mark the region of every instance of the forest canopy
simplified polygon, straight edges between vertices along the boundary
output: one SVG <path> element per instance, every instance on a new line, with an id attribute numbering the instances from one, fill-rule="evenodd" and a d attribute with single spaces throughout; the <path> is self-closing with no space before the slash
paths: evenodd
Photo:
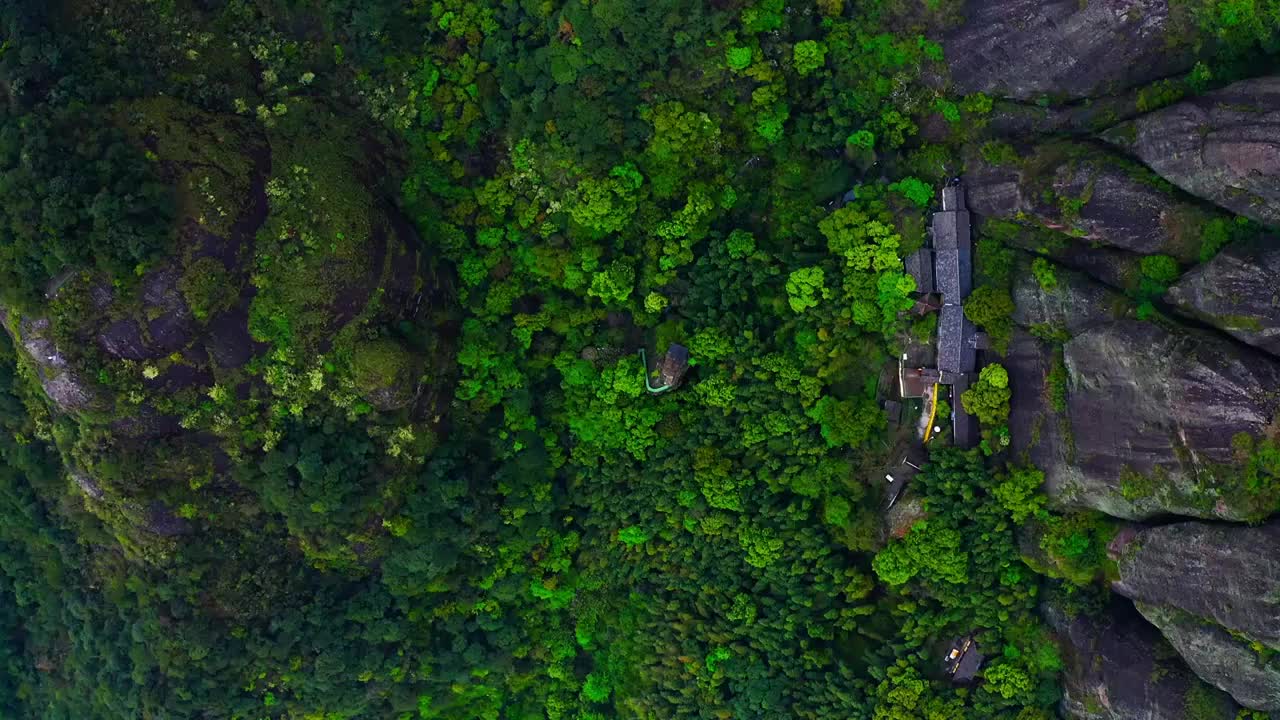
<path id="1" fill-rule="evenodd" d="M 930 340 L 937 322 L 911 315 L 918 287 L 901 262 L 925 243 L 929 212 L 993 113 L 993 97 L 951 90 L 939 35 L 962 19 L 958 0 L 467 2 L 460 0 L 198 0 L 27 2 L 0 7 L 0 333 L 0 622 L 0 717 L 570 720 L 704 718 L 1047 720 L 1055 710 L 1063 658 L 1036 605 L 1048 594 L 1084 595 L 1101 570 L 1104 526 L 1046 509 L 1039 471 L 1008 455 L 1009 373 L 991 364 L 960 402 L 983 424 L 980 450 L 939 447 L 913 482 L 912 517 L 886 529 L 884 470 L 900 460 L 911 431 L 885 410 L 881 385 L 912 338 Z M 967 311 L 1003 351 L 1010 332 L 1009 249 L 979 247 L 980 287 Z M 1222 32 L 1218 83 L 1246 56 L 1276 47 L 1263 15 L 1239 20 L 1242 4 L 1215 2 L 1202 19 Z M 990 659 L 971 684 L 954 684 L 940 664 L 949 642 L 973 636 Z M 1023 558 L 1020 532 L 1051 527 L 1046 553 L 1070 572 L 1035 571 Z M 654 392 L 669 347 L 687 348 L 688 366 L 669 390 Z M 1168 284 L 1178 265 L 1169 257 L 1142 265 L 1149 282 Z"/>

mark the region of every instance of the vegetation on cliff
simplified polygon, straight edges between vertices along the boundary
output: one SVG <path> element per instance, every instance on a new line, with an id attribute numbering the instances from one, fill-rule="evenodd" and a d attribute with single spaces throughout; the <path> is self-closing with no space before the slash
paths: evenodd
<path id="1" fill-rule="evenodd" d="M 877 403 L 880 378 L 912 338 L 927 342 L 936 324 L 909 317 L 915 286 L 901 259 L 922 246 L 934 190 L 963 169 L 961 149 L 995 119 L 991 96 L 950 91 L 940 37 L 960 21 L 960 2 L 709 3 L 218 0 L 12 2 L 0 11 L 0 440 L 0 699 L 13 717 L 396 719 L 803 718 L 1045 720 L 1053 713 L 1062 658 L 1035 607 L 1047 592 L 1077 596 L 1112 571 L 1103 551 L 1115 528 L 1097 516 L 1048 510 L 1039 472 L 1008 452 L 1012 373 L 991 364 L 961 402 L 983 421 L 986 453 L 938 448 L 910 490 L 923 514 L 896 536 L 882 532 L 883 477 L 909 436 Z M 1192 14 L 1206 73 L 1225 82 L 1238 59 L 1275 48 L 1264 20 L 1272 5 L 1213 1 Z M 968 310 L 1003 354 L 1012 338 L 1014 250 L 992 232 L 978 245 L 978 298 Z M 953 685 L 940 665 L 945 642 L 973 635 L 989 658 L 973 685 Z M 647 393 L 645 364 L 675 343 L 688 348 L 693 365 L 675 392 Z M 1142 262 L 1143 298 L 1153 303 L 1183 268 L 1172 257 Z M 1271 444 L 1249 445 L 1251 478 L 1271 492 Z M 1015 165 L 1018 151 L 1003 145 L 988 154 Z M 1051 291 L 1054 269 L 1044 260 L 1035 275 Z"/>

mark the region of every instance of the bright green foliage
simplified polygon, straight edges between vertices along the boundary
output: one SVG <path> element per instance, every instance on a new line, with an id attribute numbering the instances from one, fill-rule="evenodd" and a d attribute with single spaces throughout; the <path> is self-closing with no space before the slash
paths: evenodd
<path id="1" fill-rule="evenodd" d="M 1053 266 L 1046 258 L 1038 257 L 1033 260 L 1031 268 L 1034 277 L 1041 288 L 1047 292 L 1051 292 L 1057 288 L 1058 281 Z"/>
<path id="2" fill-rule="evenodd" d="M 626 226 L 635 210 L 634 189 L 624 178 L 612 176 L 605 179 L 586 178 L 580 181 L 568 199 L 568 212 L 574 223 L 590 234 L 600 235 L 618 232 Z"/>
<path id="3" fill-rule="evenodd" d="M 1043 527 L 1039 545 L 1050 563 L 1050 573 L 1082 586 L 1089 584 L 1105 574 L 1109 562 L 1107 546 L 1115 534 L 1115 523 L 1099 513 L 1088 511 L 1075 511 L 1069 514 L 1042 517 Z"/>
<path id="4" fill-rule="evenodd" d="M 848 136 L 846 142 L 849 146 L 865 149 L 870 149 L 874 148 L 876 138 L 874 133 L 865 129 L 861 129 Z"/>
<path id="5" fill-rule="evenodd" d="M 730 47 L 726 49 L 726 63 L 731 70 L 738 71 L 745 70 L 752 63 L 753 52 L 750 47 Z"/>
<path id="6" fill-rule="evenodd" d="M 963 705 L 958 699 L 946 700 L 936 695 L 928 682 L 922 678 L 916 669 L 908 667 L 896 666 L 889 669 L 886 679 L 882 680 L 876 691 L 876 702 L 871 720 L 950 720 L 963 716 Z"/>
<path id="7" fill-rule="evenodd" d="M 789 305 L 794 312 L 800 313 L 810 308 L 817 307 L 821 299 L 826 296 L 826 290 L 823 284 L 824 280 L 824 273 L 821 267 L 800 268 L 791 272 L 787 280 L 786 287 Z"/>
<path id="8" fill-rule="evenodd" d="M 601 299 L 606 305 L 616 305 L 625 303 L 630 297 L 634 288 L 635 272 L 632 266 L 623 260 L 614 260 L 601 271 L 595 273 L 592 278 L 588 294 Z"/>
<path id="9" fill-rule="evenodd" d="M 827 239 L 828 249 L 834 254 L 843 258 L 846 265 L 857 270 L 883 272 L 894 268 L 901 264 L 897 252 L 901 239 L 888 220 L 877 212 L 866 212 L 858 204 L 849 204 L 833 213 L 819 223 L 819 229 Z"/>
<path id="10" fill-rule="evenodd" d="M 1028 517 L 1042 515 L 1047 498 L 1039 491 L 1044 481 L 1044 473 L 1033 467 L 1022 468 L 1012 467 L 991 490 L 992 496 L 1009 514 L 1015 523 L 1022 524 Z"/>
<path id="11" fill-rule="evenodd" d="M 644 307 L 647 312 L 654 313 L 659 313 L 669 305 L 669 300 L 664 296 L 656 292 L 652 292 L 645 296 L 644 303 Z"/>
<path id="12" fill-rule="evenodd" d="M 935 103 L 934 108 L 948 123 L 957 123 L 961 120 L 960 108 L 955 102 L 940 98 Z"/>
<path id="13" fill-rule="evenodd" d="M 898 192 L 921 208 L 928 207 L 934 196 L 933 189 L 926 183 L 914 177 L 907 177 L 890 185 L 888 189 Z"/>
<path id="14" fill-rule="evenodd" d="M 960 400 L 965 410 L 976 417 L 982 425 L 994 428 L 1002 426 L 1007 422 L 1010 410 L 1009 404 L 1011 396 L 1008 374 L 1004 367 L 998 364 L 992 364 L 985 367 L 980 371 L 978 381 L 961 395 Z"/>
<path id="15" fill-rule="evenodd" d="M 1021 669 L 1012 664 L 998 663 L 984 669 L 983 674 L 987 687 L 1007 700 L 1016 698 L 1031 693 L 1034 689 L 1034 684 L 1031 678 Z"/>
<path id="16" fill-rule="evenodd" d="M 606 679 L 596 672 L 591 672 L 587 677 L 582 690 L 583 696 L 589 701 L 599 703 L 607 701 L 612 692 L 612 688 Z"/>
<path id="17" fill-rule="evenodd" d="M 757 568 L 765 568 L 776 562 L 781 556 L 784 545 L 784 541 L 768 529 L 752 526 L 744 526 L 739 532 L 739 543 L 745 554 L 745 562 Z"/>
<path id="18" fill-rule="evenodd" d="M 966 581 L 968 569 L 968 554 L 961 549 L 961 538 L 958 532 L 941 524 L 919 521 L 910 529 L 903 542 L 893 543 L 876 555 L 873 566 L 878 578 L 891 585 L 901 585 L 919 576 L 929 583 L 949 583 L 958 584 Z"/>
<path id="19" fill-rule="evenodd" d="M 1167 286 L 1180 276 L 1180 270 L 1175 259 L 1166 255 L 1153 255 L 1143 257 L 1139 264 L 1144 279 L 1161 286 Z"/>
<path id="20" fill-rule="evenodd" d="M 651 536 L 639 527 L 635 526 L 629 526 L 619 531 L 618 540 L 629 547 L 643 544 L 649 540 Z"/>
<path id="21" fill-rule="evenodd" d="M 822 435 L 828 445 L 833 447 L 846 445 L 855 448 L 865 443 L 878 431 L 884 427 L 885 416 L 871 399 L 840 400 L 827 396 L 819 400 L 808 412 L 809 417 L 819 424 Z"/>
<path id="22" fill-rule="evenodd" d="M 729 236 L 726 241 L 726 248 L 730 257 L 735 260 L 742 260 L 751 256 L 756 251 L 756 245 L 754 237 L 750 233 L 736 228 Z"/>
<path id="23" fill-rule="evenodd" d="M 793 51 L 794 66 L 798 74 L 803 77 L 822 67 L 825 63 L 827 48 L 822 42 L 807 40 L 796 44 Z"/>

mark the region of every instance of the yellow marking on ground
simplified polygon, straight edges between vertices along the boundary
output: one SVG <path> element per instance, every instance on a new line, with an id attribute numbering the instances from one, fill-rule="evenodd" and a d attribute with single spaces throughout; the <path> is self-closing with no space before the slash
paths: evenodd
<path id="1" fill-rule="evenodd" d="M 931 410 L 923 442 L 926 443 L 930 441 L 933 430 L 937 407 L 939 383 L 935 383 L 933 386 Z"/>

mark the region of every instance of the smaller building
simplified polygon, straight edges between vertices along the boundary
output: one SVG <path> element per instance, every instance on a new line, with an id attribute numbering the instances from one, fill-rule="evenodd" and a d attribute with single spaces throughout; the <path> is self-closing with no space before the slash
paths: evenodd
<path id="1" fill-rule="evenodd" d="M 899 368 L 899 395 L 903 398 L 923 398 L 929 388 L 941 381 L 941 375 L 936 369 L 928 368 L 907 368 L 904 361 L 900 361 Z"/>
<path id="2" fill-rule="evenodd" d="M 970 635 L 952 642 L 948 651 L 943 660 L 944 671 L 951 677 L 953 683 L 967 683 L 972 681 L 981 667 L 984 657 L 981 653 L 977 643 Z"/>
<path id="3" fill-rule="evenodd" d="M 921 248 L 904 259 L 904 271 L 916 281 L 916 293 L 930 294 L 935 292 L 934 253 L 932 248 Z"/>
<path id="4" fill-rule="evenodd" d="M 657 369 L 659 374 L 658 385 L 672 389 L 679 386 L 688 370 L 689 364 L 689 351 L 684 345 L 672 343 L 663 358 L 659 361 Z"/>
<path id="5" fill-rule="evenodd" d="M 886 509 L 892 508 L 899 498 L 909 482 L 920 470 L 926 459 L 923 449 L 917 445 L 910 448 L 900 456 L 900 460 L 889 468 L 884 476 L 885 486 Z"/>

